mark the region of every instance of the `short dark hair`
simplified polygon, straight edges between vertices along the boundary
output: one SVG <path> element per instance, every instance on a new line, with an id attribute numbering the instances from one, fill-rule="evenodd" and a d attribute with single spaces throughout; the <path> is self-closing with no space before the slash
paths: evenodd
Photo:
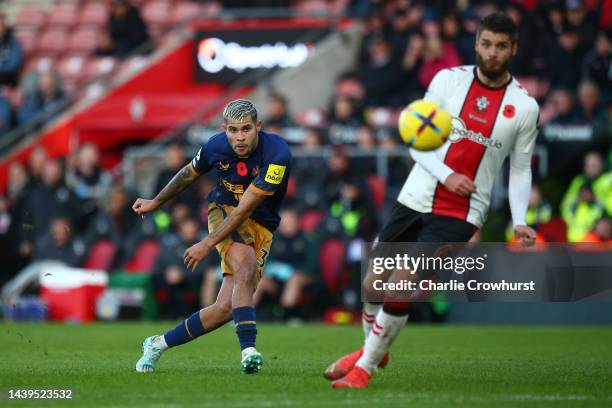
<path id="1" fill-rule="evenodd" d="M 509 16 L 502 12 L 496 12 L 486 16 L 480 20 L 477 32 L 477 38 L 479 38 L 483 30 L 490 31 L 494 33 L 500 33 L 508 35 L 513 43 L 517 43 L 517 27 L 514 21 Z"/>

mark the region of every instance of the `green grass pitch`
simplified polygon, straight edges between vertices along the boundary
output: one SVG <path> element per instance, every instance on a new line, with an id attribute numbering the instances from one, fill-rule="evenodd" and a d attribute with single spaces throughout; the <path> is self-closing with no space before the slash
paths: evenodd
<path id="1" fill-rule="evenodd" d="M 314 325 L 293 327 L 259 324 L 258 347 L 265 359 L 264 370 L 259 375 L 249 376 L 239 373 L 239 345 L 231 326 L 226 326 L 189 344 L 169 351 L 161 359 L 158 373 L 138 374 L 134 370 L 143 337 L 162 332 L 173 324 L 128 323 L 75 325 L 6 323 L 0 325 L 0 385 L 2 406 L 123 407 L 255 407 L 350 406 L 445 407 L 449 406 L 504 407 L 573 407 L 612 406 L 612 327 L 460 326 L 434 326 L 408 325 L 392 349 L 390 365 L 384 370 L 379 370 L 368 390 L 333 390 L 321 374 L 326 366 L 337 357 L 358 347 L 362 340 L 361 328 Z M 74 399 L 59 401 L 7 401 L 7 390 L 24 389 L 74 389 Z"/>

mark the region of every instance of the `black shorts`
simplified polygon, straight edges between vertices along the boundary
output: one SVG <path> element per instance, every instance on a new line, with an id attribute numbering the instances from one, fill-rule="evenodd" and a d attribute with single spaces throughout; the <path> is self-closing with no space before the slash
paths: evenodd
<path id="1" fill-rule="evenodd" d="M 464 220 L 428 213 L 423 213 L 413 210 L 396 201 L 389 218 L 378 236 L 378 242 L 446 242 L 450 243 L 457 242 L 467 242 L 478 228 Z"/>

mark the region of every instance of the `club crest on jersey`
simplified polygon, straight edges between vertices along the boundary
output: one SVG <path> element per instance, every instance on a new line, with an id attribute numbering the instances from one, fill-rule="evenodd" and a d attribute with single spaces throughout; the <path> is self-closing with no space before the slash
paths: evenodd
<path id="1" fill-rule="evenodd" d="M 255 179 L 259 174 L 260 170 L 260 167 L 259 166 L 255 166 L 252 170 L 252 175 Z"/>
<path id="2" fill-rule="evenodd" d="M 485 95 L 480 97 L 476 99 L 475 109 L 478 113 L 482 113 L 487 109 L 490 104 L 489 100 L 488 100 Z"/>
<path id="3" fill-rule="evenodd" d="M 218 165 L 219 163 L 219 168 L 223 171 L 227 171 L 229 169 L 230 165 L 231 164 L 227 163 L 219 162 Z"/>

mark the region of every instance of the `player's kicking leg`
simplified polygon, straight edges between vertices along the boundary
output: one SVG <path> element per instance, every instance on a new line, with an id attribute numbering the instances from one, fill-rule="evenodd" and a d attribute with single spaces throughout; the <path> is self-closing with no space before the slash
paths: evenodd
<path id="1" fill-rule="evenodd" d="M 352 370 L 356 363 L 363 354 L 365 348 L 362 347 L 357 350 L 341 357 L 329 366 L 324 372 L 324 376 L 330 380 L 337 380 L 347 375 L 350 370 Z M 366 342 L 376 322 L 376 316 L 383 306 L 383 302 L 377 303 L 364 302 L 362 313 L 362 324 L 364 335 L 364 346 Z M 365 278 L 363 283 L 363 287 L 365 291 L 371 290 L 373 279 L 380 279 L 370 272 Z M 380 363 L 380 368 L 385 368 L 389 361 L 389 354 L 386 353 Z"/>
<path id="2" fill-rule="evenodd" d="M 143 355 L 138 361 L 136 365 L 136 371 L 144 373 L 155 371 L 157 363 L 163 352 L 170 348 L 184 344 L 216 329 L 232 319 L 232 295 L 234 284 L 234 277 L 227 275 L 224 278 L 215 303 L 195 313 L 187 319 L 180 323 L 174 328 L 162 335 L 151 336 L 145 339 L 142 346 Z"/>
<path id="3" fill-rule="evenodd" d="M 258 373 L 261 369 L 263 362 L 261 354 L 255 348 L 257 331 L 256 326 L 256 315 L 254 306 L 253 297 L 258 279 L 257 272 L 258 263 L 256 258 L 254 249 L 250 246 L 234 242 L 227 254 L 227 261 L 234 274 L 234 284 L 232 296 L 232 314 L 242 354 L 241 363 L 241 368 L 244 373 L 249 374 Z"/>
<path id="4" fill-rule="evenodd" d="M 388 352 L 392 344 L 399 334 L 405 325 L 408 318 L 408 302 L 386 302 L 380 311 L 377 313 L 375 321 L 370 333 L 367 338 L 362 353 L 357 360 L 352 368 L 344 377 L 332 382 L 332 388 L 366 388 L 376 368 L 382 366 L 383 360 L 388 357 Z"/>

